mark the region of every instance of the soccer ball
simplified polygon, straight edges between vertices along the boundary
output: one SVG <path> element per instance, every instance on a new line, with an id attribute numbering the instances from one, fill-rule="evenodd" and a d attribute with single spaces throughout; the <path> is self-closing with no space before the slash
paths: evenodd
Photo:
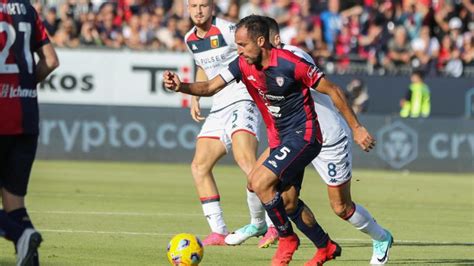
<path id="1" fill-rule="evenodd" d="M 182 233 L 174 236 L 171 240 L 168 245 L 167 252 L 167 256 L 170 263 L 174 266 L 194 266 L 198 265 L 201 261 L 203 257 L 203 246 L 200 240 L 195 236 L 191 234 L 186 233 Z"/>

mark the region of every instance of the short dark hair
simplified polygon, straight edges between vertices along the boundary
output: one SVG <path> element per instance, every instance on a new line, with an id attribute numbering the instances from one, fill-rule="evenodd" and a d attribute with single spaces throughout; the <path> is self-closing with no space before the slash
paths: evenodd
<path id="1" fill-rule="evenodd" d="M 269 27 L 266 21 L 263 16 L 255 15 L 251 15 L 242 19 L 237 23 L 236 27 L 236 31 L 242 27 L 245 27 L 247 30 L 249 35 L 252 40 L 256 40 L 258 37 L 263 36 L 267 42 L 268 40 L 269 42 Z"/>
<path id="2" fill-rule="evenodd" d="M 266 16 L 263 17 L 269 28 L 270 33 L 271 32 L 274 32 L 275 34 L 279 34 L 280 32 L 279 26 L 276 20 L 270 17 Z"/>
<path id="3" fill-rule="evenodd" d="M 421 79 L 423 79 L 425 75 L 425 72 L 423 70 L 419 69 L 414 69 L 416 70 L 413 70 L 411 75 L 413 76 L 414 75 L 418 76 Z"/>

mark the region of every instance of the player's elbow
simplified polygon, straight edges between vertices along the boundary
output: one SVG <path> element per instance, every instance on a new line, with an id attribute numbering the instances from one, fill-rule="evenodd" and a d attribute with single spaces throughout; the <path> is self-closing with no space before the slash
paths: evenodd
<path id="1" fill-rule="evenodd" d="M 57 56 L 53 56 L 51 57 L 46 60 L 46 64 L 49 70 L 52 71 L 59 67 L 60 63 L 58 58 Z"/>
<path id="2" fill-rule="evenodd" d="M 216 92 L 209 90 L 203 92 L 199 95 L 198 96 L 208 97 L 212 97 L 211 96 L 215 95 Z"/>

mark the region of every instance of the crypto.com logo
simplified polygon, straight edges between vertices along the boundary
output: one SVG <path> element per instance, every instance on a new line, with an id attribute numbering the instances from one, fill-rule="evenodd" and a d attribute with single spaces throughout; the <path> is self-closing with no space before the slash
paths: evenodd
<path id="1" fill-rule="evenodd" d="M 394 168 L 399 169 L 416 159 L 418 152 L 418 139 L 417 132 L 399 121 L 397 121 L 392 124 L 382 127 L 378 132 L 377 137 L 378 141 L 377 152 L 381 159 L 385 161 Z"/>

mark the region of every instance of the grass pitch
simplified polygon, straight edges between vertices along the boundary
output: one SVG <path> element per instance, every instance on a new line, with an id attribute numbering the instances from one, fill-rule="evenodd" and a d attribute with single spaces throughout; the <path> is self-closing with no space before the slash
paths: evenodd
<path id="1" fill-rule="evenodd" d="M 37 161 L 33 169 L 27 202 L 33 220 L 45 239 L 40 249 L 41 265 L 167 265 L 166 249 L 169 239 L 177 233 L 188 232 L 203 237 L 209 230 L 194 188 L 188 164 L 153 164 Z M 391 251 L 390 264 L 421 265 L 474 265 L 474 174 L 432 173 L 414 173 L 355 170 L 352 185 L 353 199 L 368 209 L 380 223 L 391 231 L 396 239 Z M 326 265 L 368 265 L 372 250 L 370 239 L 333 214 L 329 207 L 325 186 L 313 169 L 307 168 L 302 197 L 315 213 L 319 222 L 343 248 L 342 256 Z M 245 194 L 245 183 L 243 175 L 236 166 L 218 166 L 215 172 L 220 191 L 226 222 L 231 231 L 249 222 Z M 261 249 L 256 248 L 258 239 L 252 239 L 240 246 L 230 247 L 206 247 L 201 265 L 238 265 L 253 266 L 268 265 L 276 247 Z M 301 265 L 313 256 L 314 248 L 308 239 L 302 238 L 302 244 L 296 253 L 292 265 Z M 15 259 L 12 243 L 0 239 L 0 265 L 14 265 Z"/>

